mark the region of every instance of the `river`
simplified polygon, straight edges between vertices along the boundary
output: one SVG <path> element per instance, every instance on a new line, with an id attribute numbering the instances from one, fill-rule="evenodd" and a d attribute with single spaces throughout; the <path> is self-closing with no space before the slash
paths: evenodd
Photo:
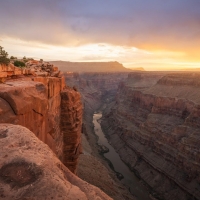
<path id="1" fill-rule="evenodd" d="M 113 147 L 109 144 L 107 139 L 102 131 L 100 123 L 98 121 L 102 116 L 102 114 L 100 113 L 95 113 L 93 116 L 93 121 L 95 133 L 98 137 L 98 144 L 107 147 L 109 150 L 109 152 L 104 154 L 104 158 L 105 156 L 112 164 L 114 168 L 114 171 L 119 173 L 123 175 L 124 178 L 121 181 L 123 184 L 127 186 L 132 194 L 137 197 L 138 200 L 151 200 L 149 193 L 146 188 L 134 174 L 134 173 L 130 171 L 130 170 L 123 161 L 122 161 L 117 153 Z"/>

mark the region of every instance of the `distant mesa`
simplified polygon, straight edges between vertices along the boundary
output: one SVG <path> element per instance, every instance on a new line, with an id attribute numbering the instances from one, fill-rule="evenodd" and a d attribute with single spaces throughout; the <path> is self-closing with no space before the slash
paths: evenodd
<path id="1" fill-rule="evenodd" d="M 124 67 L 121 63 L 115 61 L 109 62 L 78 62 L 60 61 L 50 61 L 50 63 L 58 67 L 59 69 L 60 70 L 64 72 L 68 71 L 75 72 L 130 72 L 133 70 Z"/>
<path id="2" fill-rule="evenodd" d="M 144 71 L 146 70 L 142 67 L 137 67 L 139 68 L 130 68 L 131 70 L 136 71 Z"/>
<path id="3" fill-rule="evenodd" d="M 200 71 L 200 68 L 184 68 L 186 69 L 182 69 L 179 71 Z"/>

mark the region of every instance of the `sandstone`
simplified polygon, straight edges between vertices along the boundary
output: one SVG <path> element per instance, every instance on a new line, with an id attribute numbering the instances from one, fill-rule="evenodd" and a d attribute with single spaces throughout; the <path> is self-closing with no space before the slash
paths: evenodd
<path id="1" fill-rule="evenodd" d="M 5 84 L 0 85 L 0 123 L 10 123 L 14 125 L 3 124 L 2 133 L 0 127 L 0 146 L 3 137 L 8 139 L 8 133 L 14 137 L 12 139 L 9 135 L 9 141 L 7 141 L 5 151 L 8 153 L 12 151 L 12 155 L 7 156 L 0 158 L 0 184 L 4 184 L 0 188 L 0 196 L 9 199 L 17 198 L 24 199 L 111 199 L 97 188 L 86 183 L 71 173 L 76 173 L 77 164 L 79 155 L 82 151 L 81 143 L 82 115 L 83 114 L 80 94 L 76 91 L 70 88 L 65 86 L 65 79 L 55 66 L 47 63 L 40 63 L 32 61 L 27 64 L 26 68 L 22 69 L 13 66 L 12 70 L 8 70 L 12 68 L 1 67 L 15 80 L 9 79 L 5 80 Z M 35 134 L 30 137 L 29 136 L 30 130 Z M 38 76 L 44 73 L 46 77 Z M 55 154 L 48 149 L 48 145 Z M 9 129 L 13 129 L 10 134 Z M 17 134 L 12 134 L 12 131 Z M 37 149 L 34 148 L 36 144 Z M 60 162 L 63 161 L 64 165 Z"/>
<path id="2" fill-rule="evenodd" d="M 63 136 L 63 162 L 71 171 L 75 173 L 76 171 L 78 157 L 81 152 L 81 138 L 82 120 L 82 116 L 83 112 L 82 108 L 82 104 L 80 101 L 80 94 L 77 92 L 69 88 L 67 88 L 61 92 L 61 128 Z"/>
<path id="3" fill-rule="evenodd" d="M 0 78 L 4 78 L 7 77 L 7 72 L 0 72 Z"/>
<path id="4" fill-rule="evenodd" d="M 14 69 L 14 75 L 21 75 L 22 74 L 22 70 L 20 68 L 16 67 Z"/>
<path id="5" fill-rule="evenodd" d="M 52 72 L 51 75 L 53 77 L 58 77 L 60 73 L 60 71 L 55 71 L 57 72 Z"/>
<path id="6" fill-rule="evenodd" d="M 65 163 L 75 173 L 77 163 L 81 148 L 80 141 L 82 122 L 82 105 L 80 100 L 80 96 L 78 92 L 75 93 L 72 89 L 68 88 L 64 90 L 65 86 L 65 81 L 64 77 L 60 78 L 52 77 L 33 77 L 28 80 L 7 81 L 4 85 L 0 85 L 0 123 L 10 123 L 24 126 L 31 130 L 38 138 L 47 144 L 62 161 L 65 157 Z M 63 94 L 67 94 L 67 99 L 61 101 L 61 93 L 63 90 Z M 61 117 L 61 108 L 67 112 L 65 117 Z M 63 127 L 70 123 L 72 123 L 68 130 L 64 130 Z M 68 150 L 69 154 L 63 149 L 70 148 Z M 73 120 L 67 117 L 69 116 L 73 116 Z M 67 136 L 68 132 L 71 133 Z M 64 141 L 63 138 L 67 138 Z"/>
<path id="7" fill-rule="evenodd" d="M 30 131 L 22 126 L 7 124 L 0 124 L 0 147 L 1 151 L 0 164 L 0 193 L 1 199 L 5 199 L 9 200 L 14 199 L 63 199 L 72 199 L 70 200 L 79 199 L 112 199 L 97 188 L 83 181 L 71 173 L 58 159 L 52 152 L 47 145 L 42 142 Z"/>
<path id="8" fill-rule="evenodd" d="M 49 73 L 47 72 L 36 72 L 34 73 L 38 76 L 47 77 Z"/>

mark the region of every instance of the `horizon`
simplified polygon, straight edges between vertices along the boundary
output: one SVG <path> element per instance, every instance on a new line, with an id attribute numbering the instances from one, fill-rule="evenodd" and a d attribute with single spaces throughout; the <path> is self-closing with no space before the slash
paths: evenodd
<path id="1" fill-rule="evenodd" d="M 116 61 L 123 64 L 125 68 L 143 68 L 148 71 L 169 71 L 200 68 L 200 9 L 199 11 L 200 2 L 195 0 L 188 1 L 184 0 L 161 2 L 158 0 L 150 0 L 147 2 L 134 0 L 132 1 L 126 0 L 122 2 L 118 0 L 111 0 L 103 4 L 101 0 L 93 1 L 87 0 L 83 2 L 76 0 L 72 1 L 65 1 L 61 0 L 57 1 L 49 0 L 40 1 L 20 0 L 16 1 L 10 0 L 1 2 L 0 11 L 0 45 L 8 52 L 9 56 L 23 57 L 24 56 L 47 61 L 59 60 L 73 62 L 105 62 Z"/>

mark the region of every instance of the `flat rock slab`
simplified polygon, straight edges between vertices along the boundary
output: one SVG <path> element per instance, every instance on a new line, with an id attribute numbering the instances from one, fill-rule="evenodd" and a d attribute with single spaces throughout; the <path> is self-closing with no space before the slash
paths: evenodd
<path id="1" fill-rule="evenodd" d="M 72 200 L 83 200 L 87 199 L 94 200 L 108 200 L 112 199 L 109 197 L 99 189 L 80 179 L 69 171 L 58 159 L 48 146 L 41 141 L 30 131 L 26 128 L 18 125 L 4 124 L 0 124 L 0 150 L 1 154 L 0 159 L 0 199 L 11 200 L 15 199 L 26 200 L 30 200 L 53 199 L 57 200 L 61 199 Z"/>

